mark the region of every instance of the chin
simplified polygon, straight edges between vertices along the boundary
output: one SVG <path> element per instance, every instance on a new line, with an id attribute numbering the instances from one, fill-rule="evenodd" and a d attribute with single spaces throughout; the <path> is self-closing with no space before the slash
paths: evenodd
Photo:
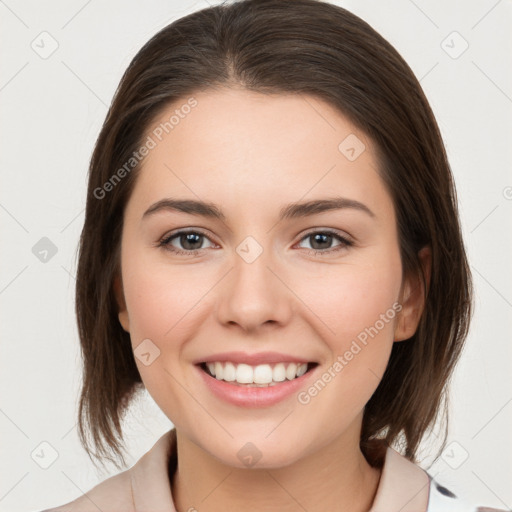
<path id="1" fill-rule="evenodd" d="M 273 429 L 261 430 L 254 435 L 248 433 L 230 438 L 221 444 L 218 450 L 210 452 L 214 457 L 220 460 L 225 464 L 234 467 L 252 469 L 275 469 L 285 467 L 297 461 L 302 456 L 302 452 L 297 451 L 301 444 L 302 435 L 297 439 L 288 432 L 283 431 L 281 436 L 275 430 L 270 436 L 266 433 Z"/>

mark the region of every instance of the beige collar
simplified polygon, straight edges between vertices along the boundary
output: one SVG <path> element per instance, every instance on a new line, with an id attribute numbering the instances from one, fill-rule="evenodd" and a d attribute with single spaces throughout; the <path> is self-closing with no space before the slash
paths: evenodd
<path id="1" fill-rule="evenodd" d="M 377 492 L 370 512 L 426 512 L 427 508 L 430 485 L 430 478 L 424 470 L 391 448 L 387 448 L 386 455 Z M 173 428 L 161 437 L 156 443 L 130 470 L 133 501 L 135 508 L 135 512 L 176 512 L 171 493 L 171 488 L 168 476 L 168 467 L 169 457 L 176 454 L 176 430 Z"/>
<path id="2" fill-rule="evenodd" d="M 423 469 L 409 460 L 393 449 L 388 447 L 377 492 L 372 506 L 369 512 L 427 512 L 430 487 L 430 477 Z"/>
<path id="3" fill-rule="evenodd" d="M 169 459 L 172 454 L 176 455 L 176 430 L 173 428 L 160 437 L 154 446 L 138 460 L 138 461 L 130 470 L 131 475 L 132 497 L 135 509 L 135 512 L 176 512 L 171 492 L 171 487 L 168 475 L 168 467 Z"/>

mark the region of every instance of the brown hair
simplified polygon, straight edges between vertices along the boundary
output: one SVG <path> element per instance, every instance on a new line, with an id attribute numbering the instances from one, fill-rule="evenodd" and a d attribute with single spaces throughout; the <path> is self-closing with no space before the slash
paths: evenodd
<path id="1" fill-rule="evenodd" d="M 118 463 L 108 455 L 112 452 L 123 460 L 121 420 L 137 390 L 143 389 L 128 335 L 119 324 L 113 281 L 120 272 L 120 247 L 124 209 L 135 183 L 139 164 L 112 185 L 112 177 L 141 146 L 153 120 L 170 104 L 202 90 L 220 87 L 239 87 L 262 93 L 291 93 L 312 95 L 332 105 L 372 139 L 377 150 L 380 174 L 393 200 L 396 213 L 403 273 L 424 277 L 417 252 L 426 245 L 432 250 L 431 279 L 425 295 L 425 306 L 417 330 L 410 340 L 393 344 L 389 364 L 379 386 L 365 407 L 360 446 L 370 463 L 378 464 L 375 449 L 378 437 L 382 446 L 403 442 L 405 456 L 415 462 L 419 442 L 438 417 L 443 401 L 445 418 L 448 382 L 467 335 L 472 309 L 472 282 L 460 229 L 455 188 L 439 128 L 418 80 L 396 50 L 368 24 L 343 8 L 317 0 L 247 0 L 206 8 L 174 21 L 151 38 L 135 56 L 122 77 L 95 146 L 90 164 L 85 220 L 80 240 L 76 288 L 76 312 L 83 359 L 83 380 L 78 414 L 80 442 L 92 457 L 85 431 L 89 430 L 97 450 L 94 457 Z"/>

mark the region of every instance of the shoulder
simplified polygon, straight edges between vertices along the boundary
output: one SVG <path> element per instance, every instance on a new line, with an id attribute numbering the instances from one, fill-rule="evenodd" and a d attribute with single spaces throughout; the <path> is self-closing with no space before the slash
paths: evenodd
<path id="1" fill-rule="evenodd" d="M 170 463 L 176 464 L 176 431 L 172 429 L 161 436 L 151 449 L 142 456 L 131 468 L 105 480 L 74 500 L 54 508 L 49 509 L 39 512 L 90 512 L 94 511 L 109 512 L 132 512 L 141 511 L 150 512 L 165 510 L 169 512 L 174 511 L 168 472 Z"/>
<path id="2" fill-rule="evenodd" d="M 98 484 L 87 492 L 74 500 L 54 508 L 48 509 L 40 512 L 89 512 L 92 510 L 102 510 L 102 512 L 116 511 L 123 510 L 123 512 L 134 512 L 133 502 L 131 496 L 131 486 L 130 469 L 126 471 L 111 477 Z"/>
<path id="3" fill-rule="evenodd" d="M 474 503 L 463 496 L 460 496 L 441 481 L 436 479 L 427 471 L 391 447 L 387 447 L 383 462 L 381 476 L 372 507 L 370 512 L 482 512 L 512 512 L 506 510 L 486 506 L 481 503 Z"/>
<path id="4" fill-rule="evenodd" d="M 427 512 L 508 512 L 504 509 L 500 509 L 489 507 L 474 503 L 461 496 L 458 495 L 446 486 L 437 481 L 429 475 L 430 481 L 429 499 L 428 503 Z"/>

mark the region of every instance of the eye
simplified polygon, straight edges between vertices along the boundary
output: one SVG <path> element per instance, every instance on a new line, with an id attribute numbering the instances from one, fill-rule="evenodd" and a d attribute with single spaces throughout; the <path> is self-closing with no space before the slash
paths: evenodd
<path id="1" fill-rule="evenodd" d="M 157 247 L 162 247 L 166 250 L 176 254 L 188 256 L 198 255 L 204 249 L 216 246 L 205 234 L 197 230 L 182 230 L 166 236 L 157 243 Z M 344 249 L 353 245 L 353 242 L 332 230 L 318 230 L 307 233 L 301 240 L 299 244 L 306 240 L 312 241 L 312 248 L 307 252 L 317 255 L 331 254 Z M 203 247 L 204 241 L 209 241 L 211 245 L 207 247 Z M 334 241 L 338 241 L 337 245 L 331 247 Z"/>
<path id="2" fill-rule="evenodd" d="M 195 255 L 205 247 L 202 247 L 204 240 L 210 240 L 206 235 L 199 231 L 194 231 L 190 230 L 186 231 L 182 230 L 163 238 L 158 244 L 159 247 L 163 247 L 164 249 L 177 254 L 190 255 Z M 181 247 L 181 249 L 173 245 L 173 241 Z"/>
<path id="3" fill-rule="evenodd" d="M 300 241 L 308 240 L 312 241 L 312 247 L 308 252 L 310 253 L 323 255 L 324 254 L 330 254 L 344 249 L 353 245 L 353 242 L 342 236 L 336 232 L 331 230 L 318 230 L 310 232 L 303 237 Z M 337 240 L 339 243 L 334 248 L 330 247 L 332 242 Z"/>

